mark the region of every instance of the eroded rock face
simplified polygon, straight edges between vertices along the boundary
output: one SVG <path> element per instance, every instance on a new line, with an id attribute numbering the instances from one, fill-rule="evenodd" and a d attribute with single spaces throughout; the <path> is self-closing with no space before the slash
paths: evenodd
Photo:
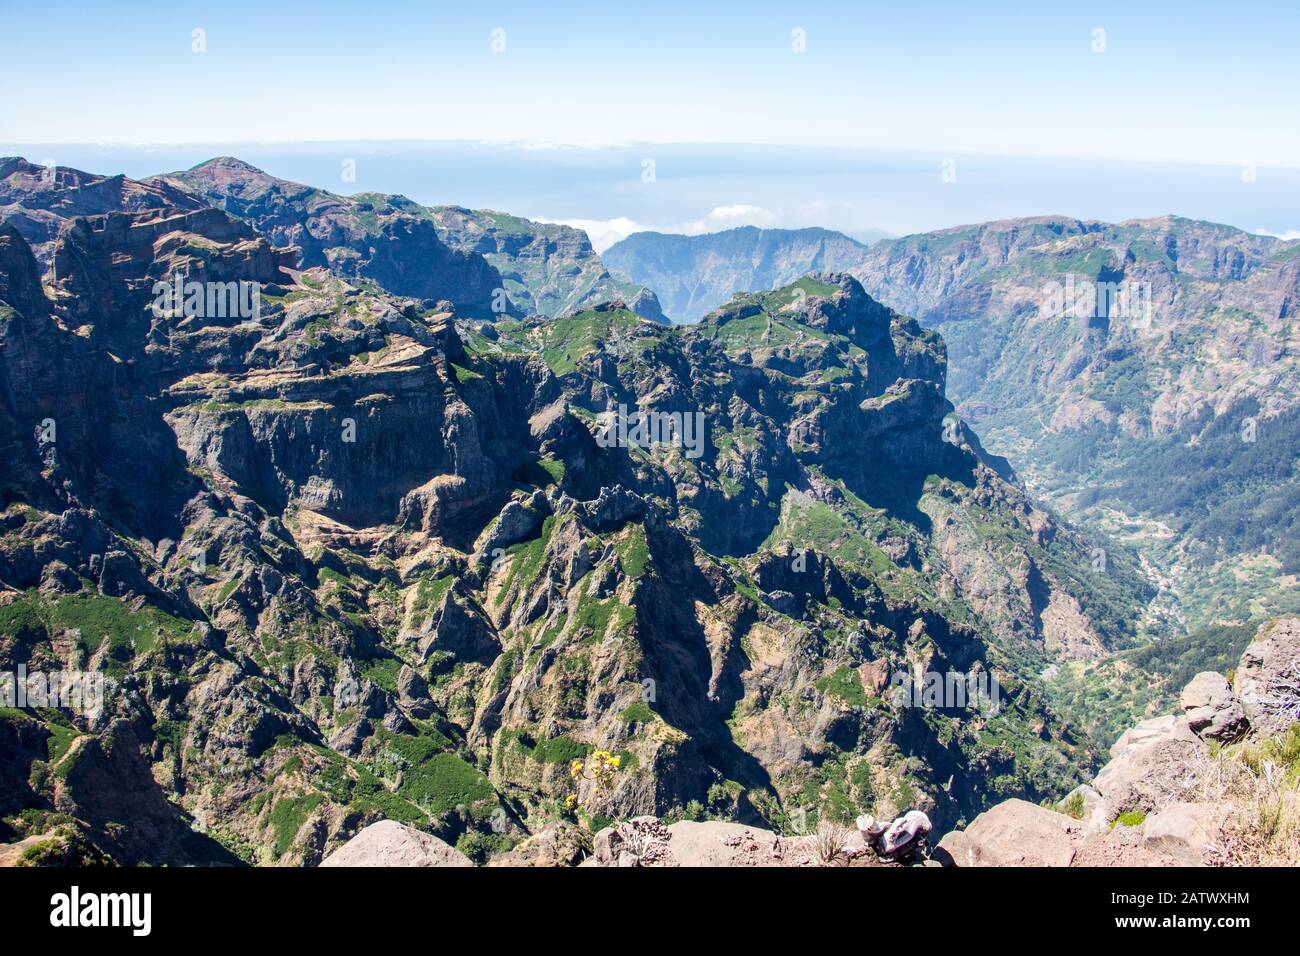
<path id="1" fill-rule="evenodd" d="M 1300 619 L 1293 616 L 1278 619 L 1262 626 L 1254 641 L 1244 650 L 1236 672 L 1236 693 L 1247 716 L 1256 725 L 1279 732 L 1300 718 L 1300 651 Z"/>
<path id="2" fill-rule="evenodd" d="M 1203 739 L 1224 742 L 1231 742 L 1243 736 L 1249 728 L 1249 722 L 1226 677 L 1215 672 L 1201 672 L 1182 691 L 1180 699 L 1190 729 Z"/>
<path id="3" fill-rule="evenodd" d="M 106 176 L 87 173 L 67 167 L 38 165 L 17 157 L 0 158 L 0 219 L 15 229 L 31 247 L 44 272 L 50 268 L 55 240 L 64 224 L 75 217 L 100 216 L 112 212 L 136 213 L 150 211 L 196 211 L 205 206 L 199 198 L 169 185 L 138 182 L 122 175 Z"/>
<path id="4" fill-rule="evenodd" d="M 624 302 L 635 314 L 655 322 L 667 323 L 656 294 L 646 287 L 611 274 L 583 230 L 556 223 L 542 223 L 488 210 L 472 210 L 456 206 L 444 206 L 427 209 L 445 242 L 454 248 L 480 254 L 501 272 L 511 299 L 524 313 L 554 317 L 614 300 Z"/>
<path id="5" fill-rule="evenodd" d="M 1191 729 L 1184 718 L 1168 716 L 1146 721 L 1122 735 L 1110 749 L 1111 758 L 1092 781 L 1093 788 L 1101 794 L 1104 808 L 1103 816 L 1113 820 L 1122 812 L 1130 810 L 1148 810 L 1166 801 L 1197 756 L 1204 752 L 1206 746 Z"/>
<path id="6" fill-rule="evenodd" d="M 591 857 L 592 843 L 592 833 L 570 823 L 561 821 L 547 825 L 510 850 L 492 858 L 488 865 L 500 867 L 571 867 L 580 865 Z"/>
<path id="7" fill-rule="evenodd" d="M 790 838 L 765 829 L 722 821 L 691 822 L 681 821 L 667 825 L 651 817 L 640 817 L 600 831 L 594 836 L 594 855 L 582 865 L 628 867 L 764 867 L 809 866 L 817 862 L 811 841 L 807 838 Z"/>
<path id="8" fill-rule="evenodd" d="M 1205 864 L 1208 849 L 1220 839 L 1224 830 L 1232 820 L 1234 812 L 1231 807 L 1220 804 L 1196 803 L 1181 801 L 1169 805 L 1144 820 L 1142 827 L 1144 845 L 1173 856 L 1184 865 L 1197 866 Z"/>

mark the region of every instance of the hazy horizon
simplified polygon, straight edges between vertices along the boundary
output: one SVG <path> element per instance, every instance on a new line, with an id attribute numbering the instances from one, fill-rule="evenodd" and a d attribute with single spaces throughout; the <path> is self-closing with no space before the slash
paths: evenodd
<path id="1" fill-rule="evenodd" d="M 1259 167 L 1248 178 L 1240 168 L 1224 165 L 1137 162 L 1048 156 L 944 155 L 926 151 L 703 143 L 574 144 L 443 140 L 434 141 L 154 144 L 0 143 L 0 153 L 107 175 L 122 173 L 134 179 L 184 169 L 220 155 L 234 156 L 279 177 L 342 194 L 369 192 L 398 193 L 424 204 L 491 208 L 536 220 L 567 223 L 585 229 L 600 252 L 633 232 L 650 231 L 695 235 L 748 225 L 770 228 L 826 227 L 868 241 L 882 234 L 897 236 L 1001 219 L 1056 215 L 1112 222 L 1170 214 L 1227 224 L 1249 232 L 1295 238 L 1300 235 L 1300 169 Z"/>

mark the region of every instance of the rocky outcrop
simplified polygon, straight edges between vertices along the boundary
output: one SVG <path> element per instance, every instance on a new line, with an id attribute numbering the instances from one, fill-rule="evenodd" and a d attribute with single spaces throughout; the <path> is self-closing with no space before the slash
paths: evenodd
<path id="1" fill-rule="evenodd" d="M 510 850 L 492 857 L 488 865 L 496 867 L 571 867 L 580 865 L 591 856 L 592 834 L 576 825 L 562 821 L 547 825 Z"/>
<path id="2" fill-rule="evenodd" d="M 1203 739 L 1229 743 L 1243 736 L 1250 725 L 1242 705 L 1233 691 L 1226 677 L 1215 672 L 1201 672 L 1183 689 L 1180 699 L 1190 729 Z"/>
<path id="3" fill-rule="evenodd" d="M 199 198 L 168 184 L 140 182 L 121 175 L 105 176 L 85 172 L 68 167 L 38 165 L 18 157 L 0 158 L 0 220 L 12 227 L 28 242 L 44 272 L 50 269 L 55 241 L 62 227 L 73 218 L 105 215 L 112 212 L 131 213 L 197 211 L 205 206 Z"/>
<path id="4" fill-rule="evenodd" d="M 538 222 L 490 210 L 472 210 L 456 206 L 440 206 L 427 210 L 445 241 L 454 248 L 480 254 L 500 271 L 512 301 L 525 313 L 555 317 L 611 301 L 625 302 L 636 315 L 660 323 L 667 323 L 656 294 L 643 285 L 611 275 L 584 231 L 566 225 Z"/>
<path id="5" fill-rule="evenodd" d="M 763 867 L 810 866 L 820 864 L 812 840 L 806 837 L 785 837 L 769 830 L 722 821 L 664 823 L 652 817 L 638 817 L 624 823 L 601 830 L 593 839 L 594 853 L 583 866 L 646 867 Z"/>
<path id="6" fill-rule="evenodd" d="M 1071 866 L 1114 865 L 1147 866 L 1225 864 L 1234 862 L 1233 847 L 1261 836 L 1249 821 L 1262 799 L 1276 816 L 1264 827 L 1263 841 L 1294 838 L 1294 793 L 1286 790 L 1285 771 L 1274 765 L 1265 771 L 1263 785 L 1233 786 L 1245 773 L 1230 750 L 1211 753 L 1210 747 L 1241 740 L 1275 754 L 1277 724 L 1251 724 L 1239 693 L 1256 691 L 1260 673 L 1288 673 L 1296 658 L 1292 639 L 1298 619 L 1291 617 L 1265 623 L 1240 660 L 1235 693 L 1224 675 L 1206 671 L 1195 676 L 1182 693 L 1183 714 L 1152 718 L 1127 731 L 1110 749 L 1111 758 L 1089 785 L 1077 789 L 1053 809 L 1015 800 L 1005 801 L 977 816 L 967 828 L 947 833 L 939 843 L 936 857 L 949 866 Z M 1300 689 L 1292 687 L 1271 698 L 1295 708 L 1300 700 Z M 1281 781 L 1282 789 L 1264 798 L 1261 794 Z M 1268 714 L 1251 705 L 1255 719 Z"/>
<path id="7" fill-rule="evenodd" d="M 978 816 L 965 830 L 949 832 L 937 845 L 937 858 L 957 866 L 1069 866 L 1074 859 L 1081 829 L 1079 824 L 1066 815 L 1019 800 L 1012 800 L 1001 803 Z"/>
<path id="8" fill-rule="evenodd" d="M 277 246 L 296 246 L 301 252 L 301 268 L 325 267 L 346 280 L 370 279 L 394 294 L 430 301 L 446 299 L 468 312 L 492 315 L 495 291 L 505 287 L 499 272 L 479 255 L 446 246 L 422 208 L 404 198 L 368 194 L 346 197 L 274 177 L 236 159 L 221 156 L 185 171 L 152 178 L 148 185 L 184 190 L 238 218 L 244 219 Z"/>
<path id="9" fill-rule="evenodd" d="M 389 820 L 382 820 L 367 827 L 324 859 L 319 866 L 329 868 L 350 867 L 473 867 L 473 863 L 469 858 L 444 842 L 428 834 Z"/>
<path id="10" fill-rule="evenodd" d="M 1258 726 L 1276 731 L 1284 730 L 1300 718 L 1300 618 L 1286 617 L 1264 625 L 1243 653 L 1236 672 L 1236 694 L 1246 715 Z"/>

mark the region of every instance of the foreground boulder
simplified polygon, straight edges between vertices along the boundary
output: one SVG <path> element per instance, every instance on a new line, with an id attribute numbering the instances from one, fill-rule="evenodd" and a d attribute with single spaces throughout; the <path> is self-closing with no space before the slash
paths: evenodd
<path id="1" fill-rule="evenodd" d="M 1219 840 L 1222 833 L 1231 820 L 1232 809 L 1222 804 L 1179 801 L 1146 818 L 1142 825 L 1143 842 L 1148 848 L 1171 855 L 1183 865 L 1204 865 L 1207 849 Z"/>
<path id="2" fill-rule="evenodd" d="M 578 865 L 591 854 L 591 834 L 581 828 L 562 821 L 548 825 L 512 849 L 492 858 L 488 865 L 495 867 L 570 867 Z"/>
<path id="3" fill-rule="evenodd" d="M 1197 674 L 1182 691 L 1180 702 L 1191 730 L 1202 738 L 1227 743 L 1237 740 L 1248 731 L 1250 724 L 1243 709 L 1225 676 L 1216 672 L 1207 671 Z"/>
<path id="4" fill-rule="evenodd" d="M 1167 800 L 1169 794 L 1176 791 L 1187 770 L 1206 750 L 1206 745 L 1191 728 L 1186 718 L 1169 715 L 1144 721 L 1121 736 L 1110 749 L 1111 759 L 1095 777 L 1091 786 L 1102 796 L 1102 813 L 1094 819 L 1106 825 L 1124 811 L 1153 809 Z"/>
<path id="5" fill-rule="evenodd" d="M 468 857 L 438 838 L 392 821 L 384 820 L 367 827 L 326 858 L 319 866 L 326 867 L 473 867 L 473 863 Z"/>
<path id="6" fill-rule="evenodd" d="M 653 867 L 771 867 L 820 865 L 815 842 L 811 837 L 786 837 L 769 830 L 725 821 L 679 822 L 668 825 L 647 815 L 600 830 L 593 839 L 594 854 L 583 866 Z"/>
<path id="7" fill-rule="evenodd" d="M 1003 802 L 979 815 L 965 831 L 953 831 L 942 837 L 935 855 L 941 862 L 959 866 L 1069 866 L 1073 862 L 1082 828 L 1078 822 L 1063 814 L 1017 799 Z"/>

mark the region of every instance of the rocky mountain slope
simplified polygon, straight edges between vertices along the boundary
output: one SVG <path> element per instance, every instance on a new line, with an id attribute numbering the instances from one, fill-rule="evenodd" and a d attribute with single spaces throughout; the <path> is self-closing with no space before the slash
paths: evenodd
<path id="1" fill-rule="evenodd" d="M 163 208 L 71 218 L 56 238 L 46 282 L 26 240 L 8 224 L 0 234 L 0 346 L 3 538 L 0 550 L 0 670 L 88 670 L 109 679 L 102 714 L 49 707 L 1 710 L 0 837 L 30 859 L 309 864 L 380 818 L 432 832 L 480 862 L 560 820 L 593 832 L 615 817 L 708 814 L 784 827 L 919 804 L 945 825 L 965 822 L 998 796 L 1060 797 L 1096 762 L 1097 750 L 1047 704 L 1039 673 L 1052 662 L 1086 658 L 1132 641 L 1131 620 L 1148 592 L 1138 569 L 1118 556 L 1108 576 L 1091 571 L 1091 543 L 1034 506 L 1007 468 L 950 416 L 942 339 L 873 301 L 850 277 L 825 277 L 734 300 L 697 327 L 666 328 L 613 303 L 557 319 L 478 321 L 444 307 L 315 268 L 224 211 Z M 899 707 L 884 692 L 897 673 L 949 672 L 997 677 L 997 700 L 966 706 Z M 251 319 L 157 307 L 155 283 L 178 273 L 210 283 L 256 283 L 262 311 Z M 703 424 L 696 443 L 610 444 L 601 417 L 621 405 Z"/>
<path id="2" fill-rule="evenodd" d="M 1175 637 L 1224 622 L 1242 623 L 1296 609 L 1300 500 L 1297 418 L 1296 308 L 1300 298 L 1300 244 L 1172 216 L 1113 224 L 1050 216 L 979 224 L 881 241 L 868 248 L 842 243 L 823 246 L 825 231 L 738 230 L 696 237 L 638 234 L 606 251 L 607 263 L 659 291 L 676 319 L 700 316 L 734 289 L 780 285 L 818 267 L 817 259 L 834 259 L 878 300 L 941 332 L 948 345 L 952 369 L 949 390 L 960 411 L 1054 508 L 1139 550 L 1164 591 L 1142 626 L 1154 636 Z"/>
<path id="3" fill-rule="evenodd" d="M 777 288 L 813 272 L 850 271 L 861 263 L 867 246 L 840 233 L 821 228 L 765 229 L 748 226 L 720 232 L 693 236 L 647 232 L 635 233 L 606 250 L 602 258 L 612 270 L 656 291 L 667 314 L 676 322 L 694 322 L 739 292 Z"/>
<path id="4" fill-rule="evenodd" d="M 493 210 L 472 210 L 455 206 L 438 206 L 427 210 L 445 241 L 454 248 L 480 253 L 500 271 L 511 299 L 524 314 L 561 315 L 608 301 L 621 300 L 640 316 L 659 322 L 667 322 L 656 294 L 644 285 L 612 275 L 582 230 L 561 224 L 536 222 Z"/>
<path id="5" fill-rule="evenodd" d="M 447 298 L 467 314 L 555 315 L 611 299 L 624 300 L 645 317 L 663 320 L 655 296 L 639 286 L 612 278 L 582 232 L 571 227 L 539 223 L 502 213 L 449 206 L 428 208 L 396 194 L 361 193 L 347 197 L 273 177 L 239 160 L 223 156 L 188 170 L 152 178 L 150 184 L 186 190 L 233 215 L 247 220 L 273 243 L 301 247 L 304 267 L 325 266 L 346 278 L 370 279 L 393 293 L 422 299 Z"/>
<path id="6" fill-rule="evenodd" d="M 881 863 L 856 829 L 824 819 L 810 835 L 783 835 L 767 829 L 718 820 L 668 822 L 647 815 L 620 822 L 592 835 L 564 823 L 550 824 L 492 863 L 511 866 L 734 867 L 882 866 L 1231 866 L 1300 864 L 1300 662 L 1300 618 L 1282 618 L 1260 627 L 1233 670 L 1235 685 L 1216 671 L 1197 674 L 1182 691 L 1178 713 L 1147 720 L 1127 731 L 1110 749 L 1110 759 L 1090 784 L 1082 784 L 1058 804 L 1041 806 L 1018 799 L 1005 800 L 979 815 L 968 827 L 930 838 L 929 847 L 903 863 Z M 470 861 L 437 839 L 386 821 L 363 830 L 324 862 L 326 866 L 466 866 Z"/>
<path id="7" fill-rule="evenodd" d="M 1173 216 L 1115 224 L 1051 217 L 994 222 L 879 242 L 852 271 L 873 295 L 943 333 L 953 361 L 950 391 L 964 418 L 976 424 L 989 443 L 1010 458 L 1029 484 L 1066 514 L 1104 530 L 1140 549 L 1167 591 L 1150 623 L 1153 633 L 1171 633 L 1221 621 L 1245 622 L 1260 615 L 1296 609 L 1300 504 L 1295 406 L 1300 389 L 1296 312 L 1300 297 L 1300 244 Z"/>
<path id="8" fill-rule="evenodd" d="M 191 211 L 203 208 L 204 204 L 199 198 L 167 184 L 138 182 L 122 175 L 100 176 L 65 167 L 37 165 L 19 157 L 2 157 L 0 161 L 0 219 L 14 227 L 30 246 L 43 271 L 49 268 L 55 240 L 61 227 L 69 220 L 78 216 L 102 215 L 111 212 L 137 212 L 166 209 Z"/>

